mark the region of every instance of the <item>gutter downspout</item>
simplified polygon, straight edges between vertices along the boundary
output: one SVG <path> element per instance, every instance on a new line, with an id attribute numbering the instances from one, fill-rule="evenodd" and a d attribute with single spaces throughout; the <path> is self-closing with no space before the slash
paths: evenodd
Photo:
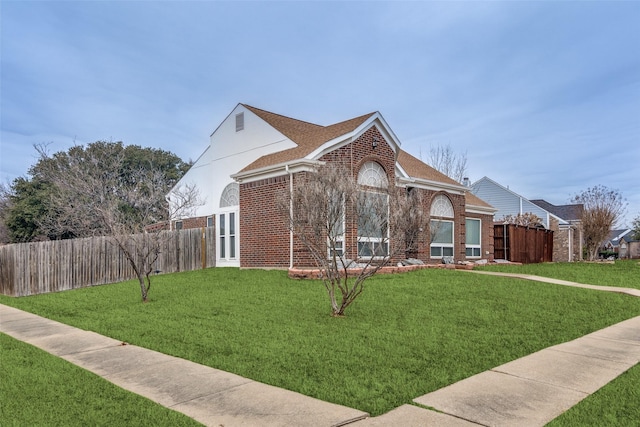
<path id="1" fill-rule="evenodd" d="M 289 213 L 291 222 L 293 219 L 293 173 L 289 170 L 289 165 L 285 165 L 285 171 L 289 174 L 290 182 L 290 189 L 289 187 L 290 195 L 290 208 L 289 206 L 290 211 Z M 290 248 L 290 252 L 289 269 L 293 269 L 293 233 L 292 222 L 289 226 L 290 230 L 290 240 L 289 244 Z"/>

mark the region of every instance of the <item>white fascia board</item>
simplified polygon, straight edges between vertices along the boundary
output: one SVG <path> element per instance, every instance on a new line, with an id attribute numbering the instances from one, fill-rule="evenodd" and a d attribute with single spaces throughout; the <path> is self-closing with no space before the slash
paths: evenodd
<path id="1" fill-rule="evenodd" d="M 429 180 L 418 178 L 409 178 L 399 177 L 398 180 L 399 183 L 405 186 L 410 186 L 429 190 L 440 191 L 444 190 L 455 194 L 464 195 L 468 187 L 461 185 L 456 185 L 437 181 Z"/>
<path id="2" fill-rule="evenodd" d="M 369 120 L 362 125 L 366 125 L 368 121 L 374 122 L 372 121 L 378 120 L 383 128 L 379 128 L 380 132 L 384 135 L 388 142 L 393 142 L 392 148 L 397 154 L 397 150 L 401 145 L 401 143 L 391 128 L 383 117 L 379 112 L 377 112 L 371 116 Z"/>
<path id="3" fill-rule="evenodd" d="M 326 142 L 323 145 L 304 157 L 304 159 L 309 161 L 318 159 L 327 153 L 335 150 L 347 145 L 353 141 L 352 133 L 348 133 L 350 134 L 343 135 Z"/>
<path id="4" fill-rule="evenodd" d="M 324 164 L 324 162 L 302 159 L 293 161 L 280 163 L 278 164 L 252 170 L 231 175 L 232 178 L 239 183 L 243 183 L 252 182 L 264 179 L 276 177 L 291 173 L 295 173 L 305 171 L 315 171 L 318 166 Z"/>
<path id="5" fill-rule="evenodd" d="M 491 207 L 492 208 L 482 206 L 478 206 L 466 204 L 465 207 L 465 213 L 477 214 L 490 215 L 494 215 L 498 210 L 498 209 Z"/>
<path id="6" fill-rule="evenodd" d="M 315 150 L 308 154 L 305 158 L 310 160 L 319 158 L 325 154 L 350 143 L 356 139 L 373 125 L 377 127 L 379 131 L 385 138 L 391 147 L 393 151 L 397 153 L 400 143 L 396 136 L 384 120 L 379 112 L 376 112 L 353 131 L 335 138 L 326 142 Z"/>
<path id="7" fill-rule="evenodd" d="M 402 168 L 400 164 L 396 161 L 396 175 L 397 179 L 401 179 L 404 178 L 408 179 L 409 178 L 409 174 Z"/>

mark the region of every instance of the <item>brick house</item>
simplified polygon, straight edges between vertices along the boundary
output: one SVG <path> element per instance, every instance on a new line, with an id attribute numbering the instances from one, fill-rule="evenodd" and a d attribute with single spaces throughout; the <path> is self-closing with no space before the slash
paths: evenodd
<path id="1" fill-rule="evenodd" d="M 278 195 L 303 183 L 305 174 L 313 173 L 315 166 L 328 162 L 339 162 L 346 166 L 359 181 L 376 177 L 408 190 L 422 192 L 424 208 L 443 229 L 436 241 L 425 240 L 412 255 L 428 263 L 440 263 L 444 257 L 452 256 L 455 261 L 493 260 L 493 215 L 495 211 L 490 205 L 469 192 L 467 188 L 400 149 L 400 142 L 379 112 L 372 113 L 327 126 L 323 126 L 276 114 L 239 103 L 211 135 L 209 146 L 176 186 L 195 183 L 205 201 L 191 216 L 173 221 L 172 228 L 216 227 L 216 266 L 235 266 L 245 268 L 284 268 L 313 266 L 313 262 L 303 246 L 290 231 L 286 219 L 278 209 L 275 201 Z M 356 255 L 358 248 L 356 240 L 345 237 L 345 250 Z M 355 236 L 355 230 L 345 230 L 345 236 Z M 172 191 L 167 196 L 171 203 Z"/>
<path id="2" fill-rule="evenodd" d="M 625 228 L 627 229 L 617 229 L 611 230 L 607 238 L 603 243 L 600 249 L 600 256 L 606 255 L 606 253 L 612 253 L 621 259 L 627 259 L 640 258 L 640 239 L 636 239 L 634 231 L 631 229 Z"/>

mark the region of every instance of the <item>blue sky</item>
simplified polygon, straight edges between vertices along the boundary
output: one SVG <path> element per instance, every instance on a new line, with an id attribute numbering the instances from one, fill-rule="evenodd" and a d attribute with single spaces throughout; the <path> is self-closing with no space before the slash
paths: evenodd
<path id="1" fill-rule="evenodd" d="M 191 1 L 1 1 L 0 6 L 1 26 L 1 179 L 4 183 L 24 174 L 35 160 L 34 144 L 51 142 L 50 150 L 57 151 L 103 139 L 169 150 L 186 160 L 196 159 L 207 146 L 209 135 L 239 102 L 296 118 L 325 125 L 379 110 L 399 138 L 405 150 L 425 159 L 431 146 L 450 144 L 456 152 L 467 152 L 470 180 L 475 181 L 485 175 L 530 199 L 543 198 L 554 204 L 564 204 L 579 191 L 600 183 L 620 191 L 629 203 L 624 224 L 640 213 L 640 2 L 522 2 L 518 1 L 418 2 L 237 2 Z"/>

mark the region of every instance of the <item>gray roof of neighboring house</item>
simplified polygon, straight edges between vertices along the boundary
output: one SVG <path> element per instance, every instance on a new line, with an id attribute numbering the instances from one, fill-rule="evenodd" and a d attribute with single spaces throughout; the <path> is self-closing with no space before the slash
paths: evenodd
<path id="1" fill-rule="evenodd" d="M 632 229 L 619 229 L 615 230 L 611 230 L 606 240 L 607 242 L 611 242 L 616 245 L 618 241 L 622 238 L 628 235 L 630 236 L 632 233 L 631 234 Z"/>
<path id="2" fill-rule="evenodd" d="M 554 205 L 542 199 L 530 199 L 530 203 L 531 202 L 562 219 L 570 221 L 580 220 L 582 215 L 583 209 L 583 204 Z"/>

